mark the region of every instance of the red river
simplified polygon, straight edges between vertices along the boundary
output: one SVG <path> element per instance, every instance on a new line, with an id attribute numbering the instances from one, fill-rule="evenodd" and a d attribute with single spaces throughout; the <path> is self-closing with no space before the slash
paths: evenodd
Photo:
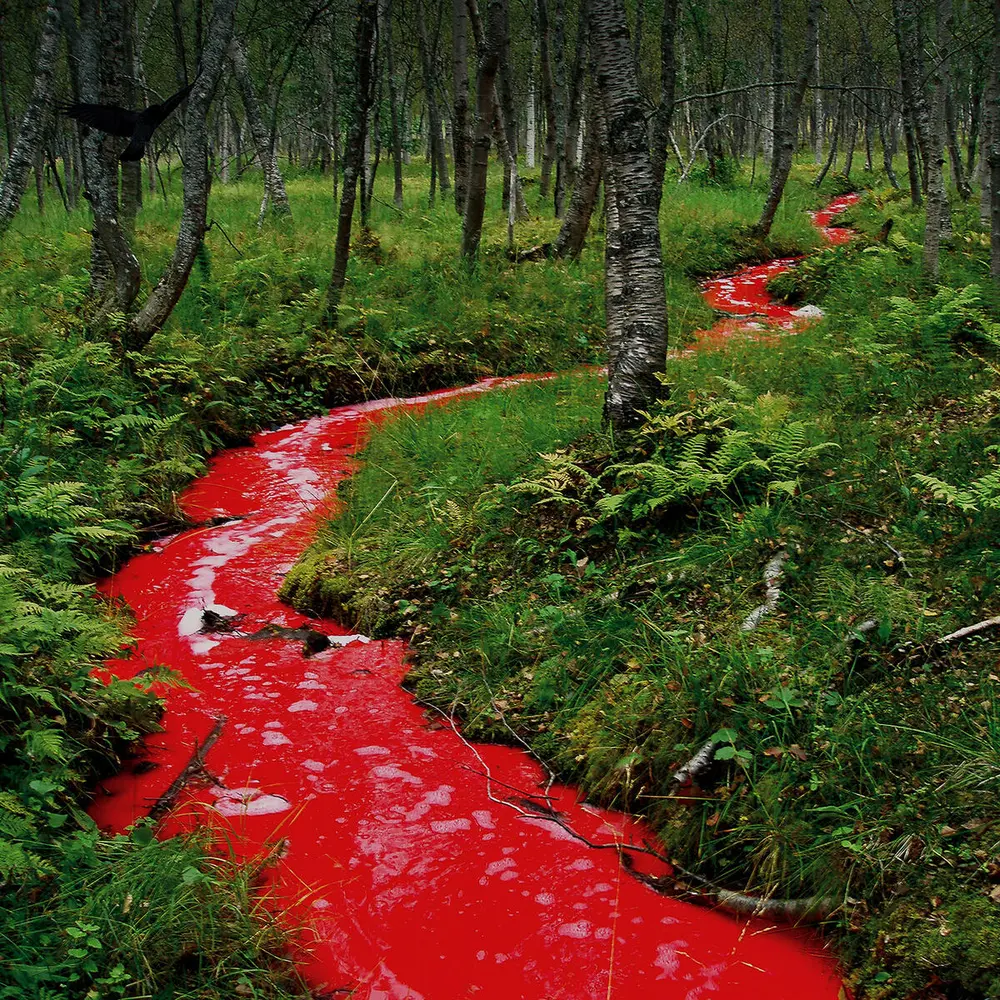
<path id="1" fill-rule="evenodd" d="M 119 833 L 149 811 L 213 730 L 221 732 L 205 757 L 212 780 L 191 781 L 161 825 L 162 836 L 209 826 L 243 859 L 273 856 L 265 894 L 297 926 L 302 968 L 317 990 L 369 1000 L 610 1000 L 616 998 L 836 1000 L 840 988 L 835 966 L 816 937 L 759 920 L 737 920 L 659 895 L 622 868 L 616 844 L 640 844 L 651 835 L 638 819 L 588 806 L 575 789 L 554 785 L 529 755 L 510 748 L 468 744 L 454 728 L 431 720 L 402 688 L 404 643 L 350 635 L 331 621 L 310 621 L 275 599 L 281 579 L 335 505 L 333 493 L 371 429 L 386 412 L 503 386 L 514 380 L 497 380 L 408 400 L 391 399 L 362 404 L 257 435 L 252 445 L 223 452 L 181 498 L 186 514 L 197 523 L 227 515 L 236 521 L 181 532 L 135 557 L 101 587 L 105 594 L 126 599 L 136 615 L 136 653 L 109 666 L 122 677 L 156 664 L 170 664 L 192 687 L 166 689 L 165 731 L 146 741 L 147 756 L 99 786 L 90 812 L 102 828 Z M 706 283 L 712 305 L 786 326 L 802 320 L 769 301 L 763 286 L 783 260 Z M 332 647 L 306 658 L 300 640 L 202 632 L 204 609 L 244 615 L 238 632 L 251 634 L 270 622 L 291 628 L 310 625 L 331 636 Z M 652 875 L 667 872 L 657 859 L 637 853 L 636 867 Z M 847 195 L 815 218 L 821 227 L 855 198 Z"/>

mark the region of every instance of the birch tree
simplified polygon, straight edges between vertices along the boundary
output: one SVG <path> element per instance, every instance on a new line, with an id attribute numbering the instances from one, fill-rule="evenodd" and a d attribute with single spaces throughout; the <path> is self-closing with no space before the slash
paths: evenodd
<path id="1" fill-rule="evenodd" d="M 55 0 L 51 0 L 47 7 L 36 62 L 35 78 L 30 100 L 0 184 L 0 237 L 6 232 L 18 210 L 27 184 L 28 174 L 41 148 L 41 140 L 53 94 L 54 69 L 61 37 L 59 8 Z"/>
<path id="2" fill-rule="evenodd" d="M 643 101 L 638 86 L 634 59 L 622 0 L 601 0 L 590 5 L 590 35 L 605 130 L 605 196 L 608 207 L 605 263 L 607 323 L 608 387 L 605 399 L 604 416 L 616 430 L 637 425 L 641 415 L 665 391 L 657 374 L 664 370 L 667 342 L 667 323 L 664 276 L 654 175 L 651 164 Z"/>
<path id="3" fill-rule="evenodd" d="M 490 144 L 497 104 L 495 83 L 499 66 L 500 48 L 500 29 L 498 11 L 499 0 L 488 0 L 486 13 L 487 24 L 481 39 L 477 37 L 478 59 L 475 129 L 469 173 L 468 191 L 463 219 L 462 256 L 470 264 L 475 261 L 480 243 L 485 204 Z"/>
<path id="4" fill-rule="evenodd" d="M 797 142 L 799 118 L 805 93 L 814 64 L 814 54 L 816 49 L 820 14 L 822 6 L 821 0 L 809 0 L 806 28 L 806 39 L 805 52 L 791 93 L 783 110 L 780 127 L 780 134 L 776 135 L 771 167 L 769 192 L 760 218 L 755 228 L 759 236 L 766 237 L 769 233 L 789 175 Z M 780 12 L 781 0 L 775 0 L 775 12 Z M 777 110 L 775 116 L 775 127 L 779 126 Z"/>
<path id="5" fill-rule="evenodd" d="M 365 140 L 367 121 L 374 94 L 374 69 L 377 32 L 378 0 L 358 0 L 355 52 L 356 81 L 355 106 L 344 156 L 344 174 L 335 245 L 335 256 L 321 326 L 327 330 L 336 328 L 340 299 L 345 284 L 353 217 L 359 179 L 363 179 Z"/>
<path id="6" fill-rule="evenodd" d="M 183 182 L 184 196 L 180 226 L 170 262 L 141 309 L 129 319 L 125 341 L 129 349 L 140 350 L 164 326 L 186 286 L 196 256 L 202 245 L 207 223 L 207 209 L 210 181 L 208 158 L 208 114 L 210 105 L 221 76 L 233 30 L 237 0 L 215 0 L 201 53 L 201 69 L 187 102 L 183 141 Z"/>
<path id="7" fill-rule="evenodd" d="M 244 47 L 238 38 L 233 37 L 228 48 L 228 56 L 236 77 L 247 123 L 262 169 L 264 185 L 264 192 L 257 220 L 258 229 L 262 226 L 270 206 L 271 217 L 281 219 L 291 217 L 291 211 L 283 179 L 281 174 L 275 149 L 262 115 L 260 103 L 254 82 L 251 76 Z"/>

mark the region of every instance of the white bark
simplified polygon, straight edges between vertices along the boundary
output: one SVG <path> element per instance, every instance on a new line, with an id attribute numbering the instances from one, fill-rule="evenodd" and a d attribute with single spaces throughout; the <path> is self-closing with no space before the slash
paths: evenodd
<path id="1" fill-rule="evenodd" d="M 210 103 L 220 77 L 233 30 L 237 0 L 215 0 L 201 59 L 201 72 L 188 99 L 183 142 L 183 178 L 184 198 L 181 221 L 173 255 L 167 268 L 140 311 L 131 318 L 127 332 L 128 347 L 140 350 L 166 322 L 184 289 L 205 232 L 210 181 L 207 151 L 207 120 Z"/>
<path id="2" fill-rule="evenodd" d="M 39 150 L 48 105 L 52 97 L 54 68 L 60 40 L 60 16 L 58 4 L 54 0 L 48 4 L 35 67 L 35 78 L 31 97 L 0 185 L 0 235 L 6 232 L 18 210 L 26 186 L 28 174 Z"/>

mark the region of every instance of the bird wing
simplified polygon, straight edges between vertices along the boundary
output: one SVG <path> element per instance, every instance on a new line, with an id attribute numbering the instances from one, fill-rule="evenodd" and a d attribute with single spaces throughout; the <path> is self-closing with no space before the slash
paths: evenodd
<path id="1" fill-rule="evenodd" d="M 144 113 L 154 129 L 159 126 L 190 93 L 194 86 L 193 82 L 159 105 L 154 105 L 147 109 Z"/>
<path id="2" fill-rule="evenodd" d="M 130 137 L 134 130 L 139 117 L 137 113 L 115 105 L 80 103 L 75 103 L 62 106 L 61 113 L 86 125 L 112 135 Z"/>

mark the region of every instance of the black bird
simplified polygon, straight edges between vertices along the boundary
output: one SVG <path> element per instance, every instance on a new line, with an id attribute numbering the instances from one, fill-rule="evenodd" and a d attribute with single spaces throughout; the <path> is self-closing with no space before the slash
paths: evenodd
<path id="1" fill-rule="evenodd" d="M 160 104 L 155 104 L 138 113 L 115 105 L 84 103 L 73 103 L 61 107 L 61 113 L 90 127 L 117 136 L 130 137 L 130 142 L 118 158 L 122 161 L 136 161 L 142 159 L 147 144 L 155 130 L 193 90 L 193 82 Z"/>

